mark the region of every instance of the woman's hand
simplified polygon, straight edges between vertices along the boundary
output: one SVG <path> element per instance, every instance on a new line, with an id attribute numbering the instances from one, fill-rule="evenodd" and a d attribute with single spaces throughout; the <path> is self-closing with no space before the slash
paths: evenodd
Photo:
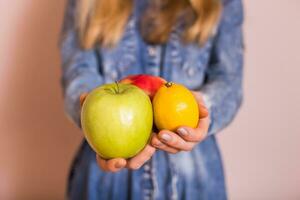
<path id="1" fill-rule="evenodd" d="M 96 155 L 97 162 L 101 169 L 108 172 L 117 172 L 124 168 L 135 170 L 139 169 L 142 165 L 150 159 L 155 152 L 156 148 L 148 144 L 147 144 L 144 149 L 135 156 L 127 160 L 123 158 L 116 158 L 108 160 L 103 159 L 98 155 Z M 80 95 L 80 105 L 82 106 L 85 99 L 88 93 L 84 93 Z"/>
<path id="2" fill-rule="evenodd" d="M 139 153 L 135 156 L 134 157 L 127 160 L 123 158 L 116 158 L 108 160 L 105 160 L 101 158 L 101 157 L 97 155 L 97 160 L 98 164 L 102 170 L 109 172 L 117 172 L 124 168 L 135 170 L 139 169 L 140 167 L 152 157 L 155 152 L 156 149 L 152 146 L 148 144 L 147 144 L 145 148 Z"/>
<path id="3" fill-rule="evenodd" d="M 173 154 L 182 151 L 190 151 L 200 142 L 205 139 L 210 123 L 208 110 L 204 104 L 203 98 L 199 92 L 192 92 L 197 100 L 199 109 L 199 113 L 200 113 L 198 126 L 194 129 L 189 127 L 184 126 L 177 129 L 176 133 L 171 131 L 165 130 L 160 131 L 158 134 L 154 134 L 150 143 L 155 147 Z"/>

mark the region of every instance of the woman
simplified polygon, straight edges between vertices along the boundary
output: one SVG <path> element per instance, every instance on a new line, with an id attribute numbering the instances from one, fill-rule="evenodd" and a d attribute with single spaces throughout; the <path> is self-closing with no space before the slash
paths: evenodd
<path id="1" fill-rule="evenodd" d="M 163 77 L 169 81 L 180 82 L 193 91 L 199 103 L 200 111 L 205 114 L 199 120 L 199 128 L 180 127 L 177 132 L 163 131 L 155 133 L 143 151 L 133 158 L 126 160 L 119 158 L 108 160 L 103 160 L 92 151 L 88 144 L 84 141 L 76 158 L 69 178 L 68 199 L 183 199 L 227 199 L 222 164 L 215 135 L 232 121 L 241 103 L 242 97 L 242 80 L 243 52 L 242 29 L 243 13 L 241 0 L 184 0 L 180 1 L 164 0 L 69 0 L 66 13 L 61 42 L 62 62 L 63 75 L 62 80 L 66 110 L 71 119 L 80 127 L 80 96 L 83 102 L 85 94 L 101 84 L 112 82 L 130 74 L 150 74 Z"/>

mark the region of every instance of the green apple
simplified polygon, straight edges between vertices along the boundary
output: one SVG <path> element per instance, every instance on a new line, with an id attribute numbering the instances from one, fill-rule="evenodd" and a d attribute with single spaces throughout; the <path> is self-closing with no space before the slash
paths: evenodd
<path id="1" fill-rule="evenodd" d="M 151 101 L 147 94 L 137 87 L 130 84 L 115 83 L 113 84 L 105 84 L 93 90 L 86 98 L 83 105 L 81 113 L 81 122 L 83 131 L 88 142 L 95 152 L 105 159 L 118 158 L 129 158 L 134 156 L 145 147 L 152 131 L 153 119 L 153 114 Z"/>

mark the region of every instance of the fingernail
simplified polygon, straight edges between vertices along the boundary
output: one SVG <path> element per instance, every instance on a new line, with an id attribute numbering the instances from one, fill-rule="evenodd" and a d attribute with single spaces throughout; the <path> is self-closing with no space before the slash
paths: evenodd
<path id="1" fill-rule="evenodd" d="M 160 142 L 158 142 L 153 145 L 160 147 L 158 146 L 162 146 L 162 143 Z"/>
<path id="2" fill-rule="evenodd" d="M 171 136 L 167 134 L 162 134 L 161 138 L 165 141 L 170 141 L 171 140 Z"/>
<path id="3" fill-rule="evenodd" d="M 115 165 L 116 168 L 120 168 L 123 167 L 123 164 L 119 162 L 118 161 Z"/>
<path id="4" fill-rule="evenodd" d="M 187 136 L 189 134 L 187 130 L 184 128 L 179 128 L 177 131 L 180 135 L 185 136 Z"/>

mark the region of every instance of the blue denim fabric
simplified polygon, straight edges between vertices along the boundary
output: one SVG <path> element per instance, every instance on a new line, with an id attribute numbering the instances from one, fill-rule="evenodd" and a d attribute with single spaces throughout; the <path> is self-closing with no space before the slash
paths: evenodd
<path id="1" fill-rule="evenodd" d="M 233 119 L 242 101 L 243 43 L 242 27 L 243 19 L 243 10 L 241 0 L 223 0 L 223 12 L 220 22 L 216 28 L 214 36 L 202 46 L 195 44 L 186 44 L 182 43 L 179 36 L 182 29 L 180 22 L 175 26 L 166 45 L 150 45 L 144 42 L 139 33 L 138 20 L 147 0 L 139 0 L 135 2 L 135 9 L 129 19 L 122 38 L 114 48 L 101 48 L 100 46 L 90 50 L 82 50 L 79 46 L 74 20 L 74 14 L 76 6 L 76 0 L 69 0 L 67 7 L 60 45 L 62 58 L 62 83 L 66 113 L 75 124 L 80 128 L 80 112 L 79 97 L 81 93 L 88 92 L 102 84 L 118 80 L 127 75 L 142 73 L 162 76 L 169 81 L 182 83 L 192 90 L 201 91 L 210 112 L 211 122 L 207 139 L 201 143 L 191 152 L 184 152 L 172 155 L 159 151 L 141 169 L 134 171 L 126 170 L 116 173 L 105 173 L 97 166 L 94 153 L 84 140 L 72 165 L 67 194 L 68 199 L 77 200 L 87 199 L 94 200 L 113 199 L 117 200 L 128 199 L 138 200 L 143 199 L 187 199 L 220 200 L 227 199 L 221 158 L 216 140 L 215 134 L 228 125 Z"/>

